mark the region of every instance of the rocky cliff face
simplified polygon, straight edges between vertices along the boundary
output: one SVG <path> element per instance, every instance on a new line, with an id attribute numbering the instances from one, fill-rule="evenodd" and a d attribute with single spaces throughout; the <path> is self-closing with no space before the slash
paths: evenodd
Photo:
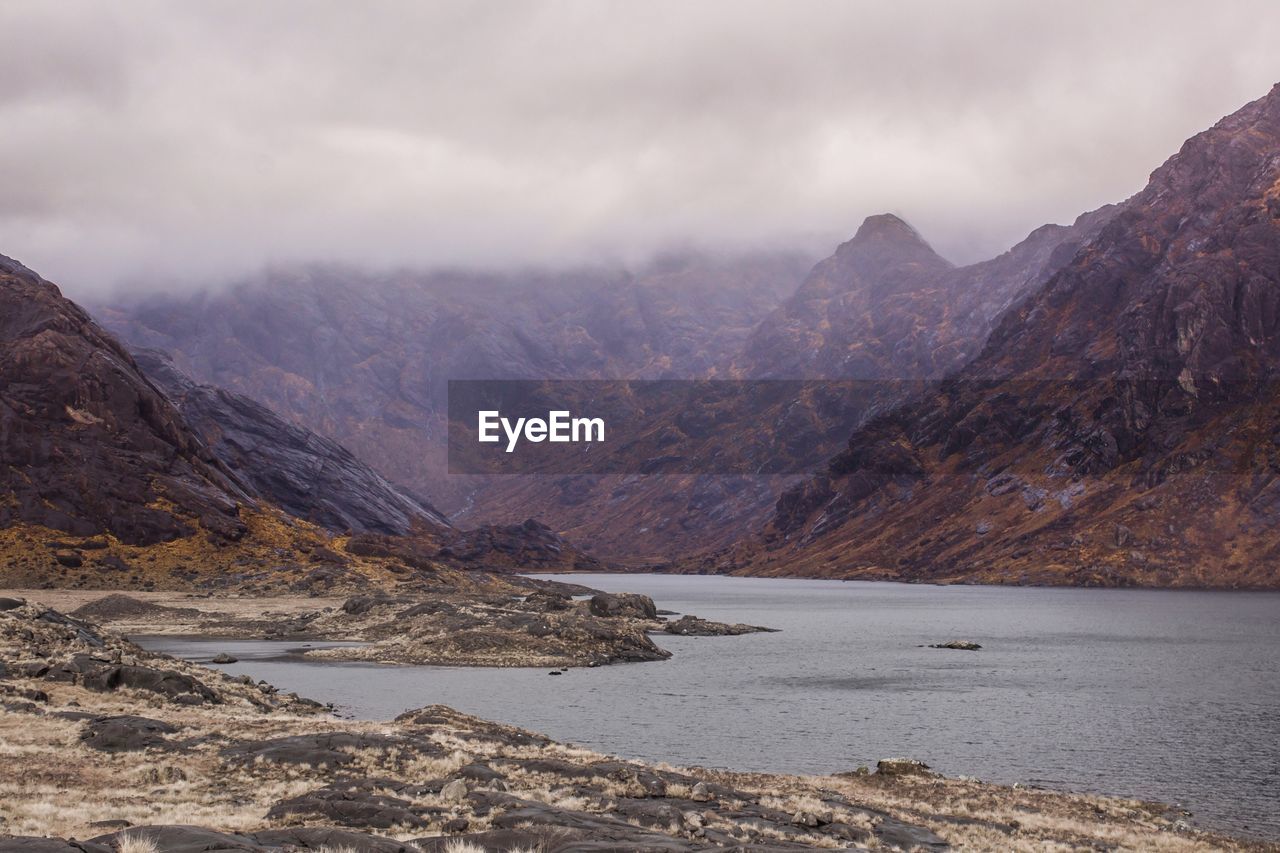
<path id="1" fill-rule="evenodd" d="M 79 536 L 109 534 L 131 545 L 148 545 L 190 536 L 202 529 L 219 541 L 238 541 L 247 530 L 240 516 L 249 496 L 188 427 L 176 409 L 141 374 L 129 353 L 50 283 L 13 260 L 0 257 L 0 456 L 5 464 L 0 476 L 0 526 L 23 523 Z"/>
<path id="2" fill-rule="evenodd" d="M 868 423 L 832 462 L 828 473 L 785 494 L 764 539 L 723 559 L 722 568 L 748 571 L 943 580 L 1109 584 L 1247 586 L 1280 584 L 1275 526 L 1280 517 L 1280 395 L 1275 380 L 1280 361 L 1280 92 L 1280 87 L 1191 140 L 1041 290 L 1004 315 L 978 358 L 924 399 Z"/>
<path id="3" fill-rule="evenodd" d="M 306 519 L 336 533 L 369 532 L 403 536 L 423 527 L 448 527 L 447 519 L 427 503 L 398 490 L 342 446 L 301 426 L 290 423 L 258 402 L 213 386 L 196 383 L 176 368 L 168 357 L 156 350 L 140 350 L 134 354 L 142 370 L 175 405 L 188 424 L 198 433 L 215 457 L 257 496 L 265 499 L 294 516 Z"/>

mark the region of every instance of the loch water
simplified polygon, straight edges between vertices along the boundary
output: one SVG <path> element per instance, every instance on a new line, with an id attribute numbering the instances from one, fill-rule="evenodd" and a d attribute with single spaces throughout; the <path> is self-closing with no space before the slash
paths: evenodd
<path id="1" fill-rule="evenodd" d="M 1200 826 L 1280 839 L 1280 593 L 1050 589 L 648 575 L 578 575 L 570 579 L 602 590 L 642 592 L 670 611 L 779 628 L 781 633 L 705 638 L 658 635 L 655 641 L 675 654 L 670 661 L 571 670 L 558 678 L 544 670 L 398 666 L 300 661 L 288 642 L 138 638 L 146 647 L 205 662 L 222 650 L 241 658 L 226 668 L 337 706 L 354 717 L 383 719 L 425 704 L 439 703 L 617 755 L 677 764 L 802 773 L 848 771 L 896 755 L 921 759 L 944 774 L 1159 800 L 1187 808 Z M 979 642 L 981 651 L 933 650 L 928 644 L 958 639 Z"/>

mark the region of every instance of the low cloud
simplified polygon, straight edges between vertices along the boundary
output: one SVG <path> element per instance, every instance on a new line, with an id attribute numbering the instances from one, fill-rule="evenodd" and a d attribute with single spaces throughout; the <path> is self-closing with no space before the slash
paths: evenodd
<path id="1" fill-rule="evenodd" d="M 892 210 L 913 222 L 944 255 L 963 262 L 998 252 L 1044 221 L 1059 221 L 1134 192 L 1183 139 L 1267 91 L 1276 80 L 1280 19 L 1269 0 L 1221 5 L 1209 16 L 1197 2 L 1072 3 L 638 2 L 419 3 L 281 2 L 37 2 L 0 6 L 6 49 L 0 53 L 0 248 L 82 296 L 138 281 L 172 288 L 212 283 L 274 262 L 337 261 L 373 266 L 501 266 L 638 260 L 663 248 L 830 248 L 870 213 Z"/>

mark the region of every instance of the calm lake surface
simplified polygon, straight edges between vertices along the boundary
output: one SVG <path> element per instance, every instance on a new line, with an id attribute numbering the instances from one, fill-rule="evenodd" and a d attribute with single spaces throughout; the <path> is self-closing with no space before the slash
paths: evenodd
<path id="1" fill-rule="evenodd" d="M 718 620 L 780 627 L 783 632 L 723 638 L 655 637 L 675 655 L 670 661 L 575 670 L 550 678 L 546 671 L 312 663 L 279 658 L 298 643 L 144 638 L 143 645 L 199 661 L 228 650 L 242 659 L 226 668 L 335 705 L 355 717 L 387 719 L 407 709 L 437 702 L 617 755 L 682 764 L 803 773 L 846 771 L 893 755 L 920 758 L 944 774 L 1155 799 L 1184 806 L 1200 825 L 1280 838 L 1280 594 L 921 586 L 880 583 L 638 575 L 580 575 L 568 579 L 601 589 L 651 594 L 661 608 Z M 952 638 L 981 642 L 978 653 L 922 648 Z"/>

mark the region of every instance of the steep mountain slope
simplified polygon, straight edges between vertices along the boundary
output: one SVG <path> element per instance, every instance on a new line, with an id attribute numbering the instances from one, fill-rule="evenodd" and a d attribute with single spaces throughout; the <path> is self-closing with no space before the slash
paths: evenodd
<path id="1" fill-rule="evenodd" d="M 0 257 L 0 457 L 4 462 L 0 526 L 21 522 L 84 537 L 108 533 L 129 544 L 148 545 L 189 536 L 201 528 L 224 543 L 240 539 L 247 530 L 240 516 L 248 495 L 207 450 L 170 403 L 143 377 L 130 355 L 53 285 L 15 261 Z"/>
<path id="2" fill-rule="evenodd" d="M 1001 582 L 1241 586 L 1280 584 L 1280 482 L 1280 393 L 1275 380 L 1280 363 L 1280 92 L 1280 87 L 1187 142 L 1086 246 L 1036 294 L 1005 315 L 978 358 L 927 398 L 881 417 L 857 431 L 827 473 L 785 494 L 763 539 L 720 557 L 720 569 L 766 573 Z"/>
<path id="3" fill-rule="evenodd" d="M 172 405 L 142 374 L 130 355 L 53 285 L 17 262 L 0 257 L 0 460 L 0 583 L 28 586 L 184 586 L 197 581 L 230 585 L 256 576 L 280 584 L 306 583 L 308 557 L 328 540 L 319 531 L 292 521 L 272 507 L 254 502 L 249 488 L 224 467 Z"/>
<path id="4" fill-rule="evenodd" d="M 294 516 L 304 518 L 331 531 L 406 535 L 420 527 L 448 527 L 448 521 L 427 503 L 399 491 L 342 446 L 303 427 L 288 422 L 264 406 L 248 398 L 210 385 L 197 384 L 175 367 L 169 358 L 156 350 L 138 350 L 134 354 L 139 366 L 173 403 L 214 454 L 254 495 L 262 497 Z"/>

